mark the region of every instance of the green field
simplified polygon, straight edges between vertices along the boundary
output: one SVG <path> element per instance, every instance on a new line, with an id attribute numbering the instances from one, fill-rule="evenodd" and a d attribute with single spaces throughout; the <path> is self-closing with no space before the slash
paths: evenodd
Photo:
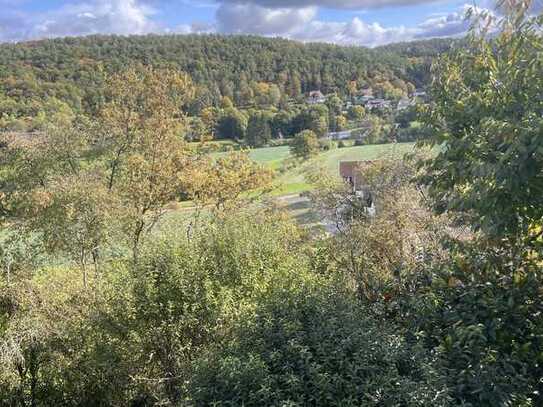
<path id="1" fill-rule="evenodd" d="M 409 152 L 412 152 L 414 148 L 414 143 L 398 143 L 396 144 L 389 144 L 373 145 L 338 148 L 320 154 L 316 157 L 300 165 L 295 168 L 278 175 L 276 182 L 276 187 L 272 193 L 275 196 L 280 196 L 300 193 L 306 191 L 311 190 L 312 186 L 307 183 L 304 174 L 314 168 L 315 170 L 324 168 L 330 175 L 339 174 L 339 161 L 363 161 L 387 158 L 398 158 Z M 256 162 L 267 166 L 275 170 L 280 170 L 282 163 L 290 157 L 290 150 L 288 146 L 273 147 L 261 148 L 249 150 L 249 157 Z M 211 154 L 216 157 L 224 156 L 229 153 L 222 152 Z"/>
<path id="2" fill-rule="evenodd" d="M 289 146 L 277 146 L 279 147 L 274 147 L 258 148 L 249 150 L 249 157 L 256 162 L 269 166 L 270 168 L 277 169 L 280 167 L 282 162 L 290 156 L 290 150 Z M 229 152 L 219 152 L 210 154 L 214 157 L 221 157 L 225 156 L 229 154 Z"/>
<path id="3" fill-rule="evenodd" d="M 387 158 L 398 158 L 402 157 L 407 153 L 412 152 L 414 148 L 414 143 L 401 143 L 399 144 L 389 144 L 360 146 L 337 149 L 322 153 L 318 156 L 287 172 L 278 176 L 277 183 L 277 187 L 272 194 L 276 196 L 294 194 L 310 190 L 311 186 L 306 181 L 304 174 L 311 170 L 323 168 L 331 175 L 339 174 L 339 163 L 342 161 L 366 161 Z M 288 147 L 274 147 L 274 148 L 254 150 L 251 153 L 251 158 L 258 162 L 265 164 L 271 164 L 273 168 L 279 168 L 282 161 L 289 157 Z"/>
<path id="4" fill-rule="evenodd" d="M 259 163 L 264 164 L 274 169 L 278 169 L 281 165 L 284 160 L 290 157 L 290 146 L 280 146 L 278 147 L 273 147 L 254 149 L 249 152 L 249 155 L 251 159 Z"/>

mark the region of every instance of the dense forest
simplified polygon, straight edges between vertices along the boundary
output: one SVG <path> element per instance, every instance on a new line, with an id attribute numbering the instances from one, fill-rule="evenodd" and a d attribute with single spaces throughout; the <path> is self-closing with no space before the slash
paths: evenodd
<path id="1" fill-rule="evenodd" d="M 95 114 L 104 98 L 104 82 L 108 75 L 138 63 L 178 69 L 189 74 L 198 88 L 196 97 L 189 109 L 194 114 L 199 114 L 203 108 L 219 105 L 223 97 L 228 97 L 238 108 L 263 104 L 261 99 L 270 99 L 276 105 L 289 99 L 298 100 L 312 90 L 320 90 L 326 94 L 346 95 L 366 87 L 391 93 L 395 88 L 407 93 L 407 87 L 419 87 L 428 83 L 430 60 L 441 52 L 450 48 L 453 42 L 449 40 L 436 40 L 371 49 L 359 47 L 344 47 L 322 44 L 306 44 L 280 39 L 269 39 L 251 36 L 225 36 L 211 35 L 167 36 L 149 35 L 145 36 L 94 36 L 0 45 L 0 118 L 2 127 L 25 128 L 25 119 L 46 116 L 59 109 L 59 103 L 65 103 L 77 113 Z"/>

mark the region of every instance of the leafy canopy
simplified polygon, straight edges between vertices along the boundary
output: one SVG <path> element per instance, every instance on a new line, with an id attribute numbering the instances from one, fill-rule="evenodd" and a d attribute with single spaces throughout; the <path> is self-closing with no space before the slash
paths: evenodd
<path id="1" fill-rule="evenodd" d="M 541 96 L 543 88 L 543 39 L 540 35 L 543 21 L 543 17 L 529 18 L 526 5 L 510 8 L 507 17 L 500 22 L 500 33 L 492 40 L 487 39 L 485 33 L 474 32 L 468 48 L 458 49 L 450 55 L 443 55 L 434 67 L 435 77 L 431 89 L 434 102 L 426 112 L 425 123 L 435 131 L 426 143 L 440 146 L 438 156 L 425 162 L 426 174 L 422 181 L 427 184 L 436 209 L 440 212 L 449 211 L 468 217 L 473 224 L 492 238 L 508 238 L 527 237 L 533 241 L 540 235 L 543 216 L 543 107 Z M 486 26 L 495 26 L 495 21 Z"/>

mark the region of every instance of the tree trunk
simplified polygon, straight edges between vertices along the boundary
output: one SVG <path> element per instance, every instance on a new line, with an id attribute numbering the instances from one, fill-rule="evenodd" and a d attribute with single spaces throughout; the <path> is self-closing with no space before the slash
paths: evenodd
<path id="1" fill-rule="evenodd" d="M 98 248 L 94 248 L 92 251 L 92 257 L 94 269 L 95 277 L 95 282 L 96 290 L 100 292 L 100 279 L 99 264 L 98 266 L 99 260 L 99 252 Z"/>
<path id="2" fill-rule="evenodd" d="M 86 256 L 83 249 L 81 251 L 80 261 L 80 265 L 82 269 L 83 275 L 83 280 L 84 288 L 87 289 L 88 282 L 87 275 L 86 264 L 86 260 L 85 258 Z"/>
<path id="3" fill-rule="evenodd" d="M 37 404 L 37 399 L 38 369 L 39 369 L 36 352 L 32 346 L 30 353 L 29 374 L 30 372 L 30 389 L 31 407 L 37 407 L 38 403 Z"/>
<path id="4" fill-rule="evenodd" d="M 133 238 L 133 245 L 132 249 L 133 253 L 133 264 L 137 266 L 139 255 L 139 246 L 141 238 L 141 235 L 143 231 L 145 224 L 146 223 L 142 220 L 138 222 Z"/>

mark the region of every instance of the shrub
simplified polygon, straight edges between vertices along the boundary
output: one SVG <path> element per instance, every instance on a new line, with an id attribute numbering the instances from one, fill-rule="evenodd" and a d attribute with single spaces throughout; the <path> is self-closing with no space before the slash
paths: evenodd
<path id="1" fill-rule="evenodd" d="M 231 321 L 246 308 L 252 309 L 255 298 L 267 290 L 272 281 L 279 284 L 284 278 L 296 275 L 291 271 L 303 265 L 303 257 L 292 257 L 291 250 L 296 247 L 299 237 L 296 227 L 277 216 L 262 215 L 249 217 L 238 212 L 231 216 L 226 216 L 204 224 L 196 230 L 190 240 L 166 234 L 163 240 L 152 244 L 146 250 L 134 274 L 134 290 L 133 335 L 138 339 L 141 359 L 133 362 L 140 369 L 139 376 L 154 379 L 143 383 L 143 394 L 160 395 L 165 403 L 179 403 L 184 394 L 183 383 L 190 375 L 192 361 L 209 346 L 229 334 Z"/>
<path id="2" fill-rule="evenodd" d="M 354 143 L 354 146 L 362 146 L 366 144 L 364 140 L 365 139 L 356 139 Z"/>
<path id="3" fill-rule="evenodd" d="M 328 151 L 335 148 L 336 146 L 334 142 L 330 140 L 326 139 L 323 139 L 319 140 L 319 147 L 321 151 Z"/>
<path id="4" fill-rule="evenodd" d="M 397 136 L 397 142 L 409 142 L 427 139 L 427 138 L 431 136 L 431 129 L 426 126 L 411 126 L 413 127 L 403 128 L 399 129 Z"/>
<path id="5" fill-rule="evenodd" d="M 427 287 L 417 296 L 410 295 L 407 301 L 412 305 L 400 315 L 403 321 L 412 321 L 412 331 L 424 336 L 429 347 L 441 352 L 448 375 L 448 384 L 457 403 L 464 405 L 489 406 L 538 406 L 543 404 L 542 366 L 543 332 L 543 299 L 541 295 L 541 267 L 510 259 L 503 251 L 493 253 L 477 248 L 458 255 L 452 267 L 446 266 L 432 277 L 432 288 Z"/>
<path id="6" fill-rule="evenodd" d="M 0 280 L 0 405 L 84 406 L 179 404 L 186 396 L 185 382 L 191 374 L 191 365 L 203 350 L 229 335 L 235 317 L 244 310 L 254 308 L 255 300 L 273 284 L 303 277 L 294 270 L 304 270 L 304 256 L 295 256 L 301 236 L 297 228 L 282 216 L 267 213 L 250 217 L 238 211 L 232 216 L 225 216 L 204 223 L 193 231 L 190 239 L 174 225 L 161 224 L 163 238 L 156 238 L 143 249 L 136 265 L 113 262 L 93 279 L 88 288 L 84 287 L 77 268 L 49 268 L 41 270 L 27 282 L 7 285 Z"/>
<path id="7" fill-rule="evenodd" d="M 240 323 L 233 341 L 199 359 L 191 389 L 194 405 L 295 406 L 326 406 L 429 405 L 438 406 L 447 404 L 448 396 L 441 377 L 435 369 L 437 363 L 417 345 L 408 343 L 395 333 L 393 327 L 370 318 L 367 311 L 350 299 L 350 294 L 319 286 L 304 286 L 300 288 L 278 287 L 262 302 L 251 318 L 245 317 Z"/>
<path id="8" fill-rule="evenodd" d="M 131 383 L 129 366 L 120 362 L 129 360 L 129 341 L 118 331 L 125 331 L 111 317 L 111 309 L 101 300 L 107 293 L 94 295 L 83 287 L 79 270 L 62 267 L 41 269 L 33 279 L 14 285 L 0 287 L 0 317 L 6 315 L 5 330 L 0 330 L 0 405 L 34 405 L 47 406 L 62 405 L 66 406 L 85 405 L 103 406 L 108 405 L 122 405 L 127 398 Z M 114 292 L 116 302 L 122 309 L 124 291 Z M 109 335 L 105 326 L 118 335 Z M 130 311 L 124 307 L 121 316 Z M 100 283 L 107 284 L 105 275 Z"/>

